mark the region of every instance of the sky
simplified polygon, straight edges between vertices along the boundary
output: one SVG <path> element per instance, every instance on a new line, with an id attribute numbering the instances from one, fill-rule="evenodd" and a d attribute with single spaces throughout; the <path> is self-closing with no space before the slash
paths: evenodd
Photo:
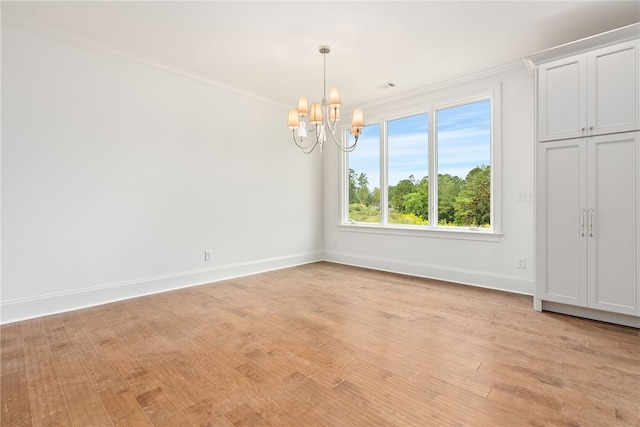
<path id="1" fill-rule="evenodd" d="M 450 174 L 464 179 L 470 170 L 479 165 L 490 165 L 491 127 L 491 107 L 489 99 L 469 104 L 437 110 L 436 114 L 438 174 Z M 389 185 L 395 185 L 399 181 L 413 175 L 415 179 L 419 180 L 428 175 L 428 151 L 429 125 L 428 114 L 426 113 L 388 122 Z M 380 187 L 379 123 L 374 123 L 365 127 L 355 150 L 349 154 L 349 167 L 359 173 L 363 172 L 367 175 L 370 189 Z"/>

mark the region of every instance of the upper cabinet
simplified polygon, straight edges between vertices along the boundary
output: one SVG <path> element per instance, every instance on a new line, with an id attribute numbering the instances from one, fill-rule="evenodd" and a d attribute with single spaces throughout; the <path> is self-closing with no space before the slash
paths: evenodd
<path id="1" fill-rule="evenodd" d="M 537 138 L 540 142 L 592 136 L 637 130 L 640 126 L 640 42 L 640 24 L 634 24 L 623 28 L 537 53 L 524 60 L 536 74 L 537 100 L 536 104 Z"/>
<path id="2" fill-rule="evenodd" d="M 598 135 L 636 130 L 640 128 L 640 40 L 635 40 L 596 50 L 587 55 L 587 129 L 590 135 Z"/>
<path id="3" fill-rule="evenodd" d="M 543 64 L 538 69 L 538 105 L 537 109 L 538 121 L 538 140 L 552 140 L 579 137 L 585 133 L 587 111 L 586 54 L 558 60 Z"/>
<path id="4" fill-rule="evenodd" d="M 538 141 L 547 141 L 630 131 L 640 128 L 640 75 L 637 71 L 640 66 L 640 43 L 637 39 L 597 49 L 593 51 L 556 60 L 542 64 L 537 68 L 538 76 Z"/>

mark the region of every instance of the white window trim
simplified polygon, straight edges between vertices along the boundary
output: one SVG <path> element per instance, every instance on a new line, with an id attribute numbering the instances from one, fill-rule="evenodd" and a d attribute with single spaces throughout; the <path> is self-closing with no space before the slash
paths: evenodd
<path id="1" fill-rule="evenodd" d="M 381 201 L 385 200 L 388 189 L 386 131 L 386 122 L 393 120 L 464 104 L 486 99 L 491 99 L 491 133 L 492 137 L 491 156 L 491 229 L 467 227 L 410 226 L 404 225 L 388 224 L 387 211 L 381 204 L 381 223 L 358 223 L 349 221 L 348 160 L 347 152 L 342 154 L 340 168 L 341 174 L 341 222 L 338 226 L 340 231 L 424 237 L 490 241 L 499 241 L 501 236 L 502 204 L 501 154 L 502 150 L 501 99 L 501 82 L 490 83 L 469 83 L 443 89 L 436 92 L 409 97 L 385 104 L 380 104 L 367 110 L 367 125 L 379 123 L 381 136 L 380 141 L 380 193 Z M 435 138 L 435 119 L 430 113 L 429 122 L 430 138 L 432 142 L 429 146 L 429 171 L 435 171 L 436 179 L 430 179 L 430 194 L 435 194 L 434 190 L 437 183 L 437 142 Z M 433 210 L 437 208 L 437 199 L 431 205 L 430 217 L 433 217 Z"/>

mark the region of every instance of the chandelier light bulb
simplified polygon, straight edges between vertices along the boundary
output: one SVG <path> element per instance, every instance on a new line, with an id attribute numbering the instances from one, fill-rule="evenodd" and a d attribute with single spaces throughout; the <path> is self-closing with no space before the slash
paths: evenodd
<path id="1" fill-rule="evenodd" d="M 341 116 L 339 107 L 334 107 L 336 108 L 331 107 L 330 110 L 330 120 L 331 122 L 335 122 L 340 121 Z"/>

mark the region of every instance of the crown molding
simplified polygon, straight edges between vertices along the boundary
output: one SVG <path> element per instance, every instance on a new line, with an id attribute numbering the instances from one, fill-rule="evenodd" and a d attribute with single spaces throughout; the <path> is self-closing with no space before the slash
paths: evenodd
<path id="1" fill-rule="evenodd" d="M 640 23 L 635 23 L 626 26 L 591 36 L 548 49 L 528 55 L 525 59 L 528 68 L 532 69 L 539 64 L 577 54 L 587 52 L 594 49 L 624 42 L 630 40 L 638 39 L 640 36 Z"/>
<path id="2" fill-rule="evenodd" d="M 466 92 L 481 91 L 500 82 L 502 76 L 509 73 L 522 72 L 526 73 L 526 66 L 522 59 L 505 64 L 446 80 L 419 88 L 399 93 L 395 95 L 369 102 L 358 107 L 371 112 L 390 105 L 406 104 L 410 104 L 415 101 L 421 102 L 425 97 L 434 98 L 445 97 L 449 99 L 454 91 L 457 95 L 464 97 Z M 352 110 L 349 108 L 345 108 L 345 114 L 349 114 Z"/>
<path id="3" fill-rule="evenodd" d="M 361 105 L 359 108 L 366 109 L 371 109 L 393 103 L 400 102 L 424 96 L 432 95 L 444 90 L 449 89 L 453 87 L 466 85 L 493 78 L 499 78 L 501 75 L 513 72 L 519 72 L 526 71 L 526 64 L 521 60 L 517 60 L 509 63 L 493 67 L 473 73 L 453 78 L 412 90 L 403 92 L 398 94 Z M 344 109 L 348 112 L 350 110 Z"/>
<path id="4" fill-rule="evenodd" d="M 225 82 L 208 77 L 136 52 L 121 48 L 102 41 L 64 30 L 60 28 L 20 16 L 12 12 L 2 11 L 2 26 L 11 28 L 93 53 L 110 57 L 120 60 L 164 71 L 186 79 L 218 88 L 264 103 L 287 109 L 290 107 L 274 100 L 243 89 Z"/>

